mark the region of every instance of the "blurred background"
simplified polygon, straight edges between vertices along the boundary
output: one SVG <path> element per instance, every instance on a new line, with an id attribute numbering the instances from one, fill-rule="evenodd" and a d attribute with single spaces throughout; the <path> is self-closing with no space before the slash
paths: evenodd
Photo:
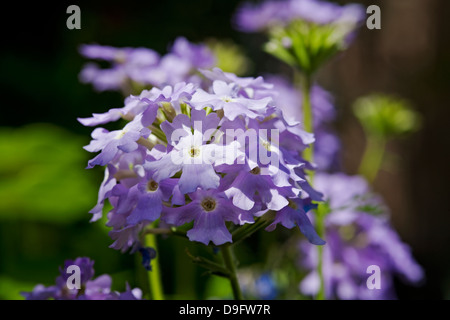
<path id="1" fill-rule="evenodd" d="M 89 142 L 91 129 L 83 127 L 75 119 L 123 105 L 123 98 L 119 92 L 95 92 L 92 87 L 79 83 L 78 74 L 86 60 L 79 55 L 78 46 L 84 43 L 95 43 L 120 47 L 149 47 L 163 54 L 177 36 L 184 36 L 193 43 L 216 39 L 237 45 L 248 58 L 249 66 L 239 72 L 251 76 L 269 73 L 289 73 L 288 68 L 261 50 L 265 37 L 260 35 L 239 33 L 231 26 L 231 18 L 240 1 L 194 0 L 141 1 L 116 1 L 77 2 L 81 9 L 81 30 L 67 30 L 66 25 L 68 2 L 22 4 L 17 1 L 2 5 L 1 31 L 3 44 L 0 55 L 1 110 L 0 125 L 0 299 L 21 299 L 19 291 L 30 290 L 38 283 L 52 285 L 63 260 L 87 255 L 95 260 L 96 274 L 109 273 L 113 278 L 113 289 L 124 290 L 126 281 L 135 286 L 142 283 L 143 272 L 138 256 L 123 254 L 107 247 L 112 244 L 103 221 L 90 224 L 88 211 L 95 205 L 99 186 L 104 172 L 99 168 L 88 171 L 84 169 L 91 155 L 81 148 Z M 415 258 L 424 267 L 427 279 L 423 285 L 416 287 L 395 283 L 399 299 L 450 299 L 450 212 L 448 203 L 450 171 L 450 137 L 448 133 L 450 112 L 448 105 L 450 76 L 450 2 L 442 0 L 384 0 L 370 1 L 354 0 L 364 5 L 378 4 L 382 12 L 382 30 L 361 29 L 357 38 L 348 50 L 328 63 L 318 76 L 318 82 L 334 95 L 338 114 L 336 129 L 343 143 L 342 163 L 346 173 L 355 174 L 364 149 L 364 136 L 360 125 L 352 114 L 351 105 L 358 97 L 377 92 L 395 94 L 409 100 L 422 117 L 422 129 L 406 138 L 390 141 L 387 164 L 376 179 L 374 187 L 391 209 L 392 223 L 402 239 L 412 247 Z M 188 244 L 179 239 L 160 239 L 160 253 L 165 291 L 172 297 L 203 298 L 220 293 L 211 284 L 211 279 L 193 265 L 186 256 L 184 248 Z M 281 237 L 278 230 L 263 241 L 256 240 L 237 252 L 243 266 L 260 260 L 266 251 L 262 250 L 272 237 Z M 342 4 L 351 1 L 335 1 Z"/>

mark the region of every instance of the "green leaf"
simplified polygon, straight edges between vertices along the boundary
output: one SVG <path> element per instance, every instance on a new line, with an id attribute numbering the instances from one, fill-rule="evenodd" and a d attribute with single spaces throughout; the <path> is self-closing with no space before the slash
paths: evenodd
<path id="1" fill-rule="evenodd" d="M 89 218 L 88 211 L 95 205 L 98 188 L 97 183 L 92 180 L 94 171 L 85 171 L 85 167 L 89 156 L 81 147 L 87 142 L 64 129 L 48 124 L 34 124 L 19 128 L 0 128 L 0 192 L 0 218 L 9 220 L 22 219 L 33 221 L 49 221 L 59 223 L 67 223 L 84 217 Z"/>

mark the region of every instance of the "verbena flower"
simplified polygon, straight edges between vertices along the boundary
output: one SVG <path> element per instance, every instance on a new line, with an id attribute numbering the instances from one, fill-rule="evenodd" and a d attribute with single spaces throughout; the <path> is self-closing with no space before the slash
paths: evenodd
<path id="1" fill-rule="evenodd" d="M 60 268 L 60 275 L 56 278 L 55 285 L 47 287 L 41 284 L 37 285 L 31 292 L 22 292 L 22 295 L 28 300 L 46 300 L 50 299 L 59 300 L 140 300 L 142 296 L 141 290 L 137 288 L 131 290 L 127 283 L 127 290 L 122 293 L 111 290 L 112 280 L 110 276 L 106 274 L 94 278 L 94 261 L 86 257 L 80 257 L 73 260 L 65 260 L 64 267 Z M 78 266 L 80 273 L 80 288 L 69 289 L 67 282 L 73 280 L 69 279 L 74 272 L 67 269 L 71 266 Z"/>
<path id="2" fill-rule="evenodd" d="M 393 281 L 395 276 L 409 283 L 418 283 L 425 277 L 422 269 L 413 258 L 409 246 L 402 242 L 398 235 L 390 224 L 385 207 L 379 197 L 371 193 L 367 183 L 361 176 L 350 176 L 340 173 L 331 175 L 322 173 L 318 173 L 315 178 L 315 186 L 324 193 L 324 199 L 329 212 L 326 218 L 326 235 L 327 245 L 323 249 L 323 273 L 327 299 L 392 299 L 396 298 Z M 300 246 L 302 255 L 301 267 L 311 271 L 300 284 L 300 291 L 307 295 L 316 295 L 319 289 L 319 277 L 317 271 L 318 258 L 316 249 L 303 241 Z M 367 274 L 367 268 L 372 265 L 377 265 L 380 269 L 381 288 L 372 290 L 367 288 L 367 279 L 371 274 Z"/>
<path id="3" fill-rule="evenodd" d="M 93 139 L 89 145 L 84 147 L 88 152 L 96 152 L 101 151 L 99 155 L 92 159 L 88 164 L 88 168 L 92 168 L 96 165 L 102 166 L 107 164 L 118 154 L 119 150 L 129 153 L 136 150 L 138 147 L 137 141 L 141 138 L 147 138 L 150 134 L 151 131 L 143 125 L 142 119 L 142 115 L 140 115 L 127 124 L 122 130 L 117 130 L 109 132 L 108 130 L 101 128 L 96 128 L 92 133 L 92 137 Z M 157 116 L 155 111 L 153 119 Z M 149 122 L 152 123 L 154 119 Z"/>
<path id="4" fill-rule="evenodd" d="M 113 207 L 107 215 L 110 235 L 114 242 L 111 247 L 122 251 L 142 249 L 141 237 L 150 223 L 160 220 L 170 225 L 179 226 L 194 222 L 187 234 L 190 240 L 217 245 L 232 241 L 229 224 L 239 226 L 253 221 L 271 210 L 277 212 L 269 230 L 273 230 L 278 223 L 288 228 L 298 226 L 312 243 L 324 244 L 312 227 L 306 215 L 311 200 L 320 201 L 320 194 L 314 192 L 306 179 L 304 170 L 313 168 L 302 158 L 301 153 L 315 139 L 297 124 L 291 126 L 284 118 L 274 99 L 276 92 L 263 78 L 241 78 L 218 69 L 210 70 L 200 70 L 207 78 L 202 87 L 197 84 L 183 82 L 161 88 L 156 87 L 125 99 L 125 106 L 88 118 L 79 119 L 82 124 L 90 126 L 106 123 L 121 118 L 129 121 L 123 129 L 109 132 L 104 129 L 94 129 L 93 140 L 85 149 L 99 154 L 89 161 L 88 169 L 96 165 L 105 166 L 105 178 L 100 187 L 97 205 L 91 210 L 93 222 L 101 217 L 105 200 Z M 294 202 L 298 204 L 298 211 L 285 208 Z"/>
<path id="5" fill-rule="evenodd" d="M 129 82 L 139 76 L 143 68 L 147 69 L 158 66 L 160 58 L 159 54 L 151 49 L 143 48 L 116 48 L 109 46 L 105 46 L 94 44 L 90 45 L 82 45 L 79 52 L 86 58 L 109 62 L 111 64 L 110 68 L 102 69 L 98 64 L 91 62 L 86 64 L 83 68 L 79 76 L 81 81 L 85 83 L 92 83 L 95 89 L 99 91 L 112 90 L 118 90 L 123 89 L 130 85 Z"/>
<path id="6" fill-rule="evenodd" d="M 82 45 L 79 52 L 86 58 L 105 61 L 110 63 L 109 68 L 102 68 L 97 64 L 93 62 L 87 63 L 83 68 L 79 77 L 81 82 L 86 83 L 91 83 L 97 91 L 114 90 L 118 90 L 126 93 L 135 92 L 139 87 L 142 91 L 143 86 L 156 86 L 161 87 L 165 85 L 173 85 L 182 81 L 197 82 L 202 81 L 196 73 L 197 68 L 212 68 L 215 64 L 215 57 L 206 45 L 190 43 L 187 39 L 180 37 L 175 40 L 168 53 L 162 56 L 150 49 L 144 48 L 116 48 L 109 46 L 104 46 L 95 44 L 89 45 Z"/>
<path id="7" fill-rule="evenodd" d="M 242 225 L 246 223 L 253 223 L 253 216 L 251 212 L 245 211 L 233 205 L 225 194 L 216 189 L 205 190 L 199 189 L 196 192 L 189 194 L 190 203 L 180 207 L 170 208 L 166 208 L 162 219 L 167 223 L 172 225 L 179 226 L 189 222 L 194 221 L 193 228 L 188 231 L 187 235 L 190 240 L 201 242 L 207 245 L 211 241 L 216 245 L 220 245 L 226 242 L 232 242 L 231 234 L 224 223 L 230 221 L 237 225 Z"/>
<path id="8" fill-rule="evenodd" d="M 364 13 L 361 6 L 356 4 L 349 4 L 342 6 L 335 3 L 319 0 L 292 0 L 272 1 L 268 0 L 258 4 L 244 3 L 238 9 L 234 18 L 235 25 L 240 31 L 250 32 L 263 31 L 275 27 L 287 27 L 291 21 L 302 20 L 311 23 L 322 25 L 344 22 L 349 22 L 353 21 L 355 23 L 363 19 Z"/>

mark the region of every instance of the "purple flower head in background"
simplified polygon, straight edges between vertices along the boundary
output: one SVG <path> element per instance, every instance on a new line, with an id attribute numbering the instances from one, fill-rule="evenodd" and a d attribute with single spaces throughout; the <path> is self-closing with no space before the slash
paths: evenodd
<path id="1" fill-rule="evenodd" d="M 96 64 L 91 62 L 85 65 L 80 74 L 80 80 L 84 83 L 92 83 L 95 89 L 99 91 L 112 90 L 119 90 L 129 85 L 127 82 L 134 79 L 135 76 L 140 73 L 143 68 L 146 69 L 157 65 L 160 58 L 158 53 L 150 49 L 142 48 L 115 48 L 110 46 L 94 45 L 82 45 L 79 52 L 86 58 L 106 61 L 111 63 L 110 69 L 102 69 Z"/>
<path id="2" fill-rule="evenodd" d="M 171 53 L 177 56 L 190 62 L 192 68 L 198 69 L 203 68 L 209 68 L 213 67 L 216 63 L 216 59 L 209 48 L 205 45 L 201 44 L 196 44 L 189 42 L 186 38 L 182 37 L 178 37 L 174 42 L 170 50 Z"/>
<path id="3" fill-rule="evenodd" d="M 140 300 L 142 296 L 141 290 L 137 288 L 131 290 L 127 283 L 127 291 L 122 293 L 111 290 L 112 280 L 110 276 L 106 274 L 94 278 L 94 268 L 93 270 L 94 261 L 86 257 L 81 257 L 74 260 L 65 260 L 63 268 L 60 268 L 60 275 L 56 279 L 56 284 L 52 286 L 46 287 L 42 284 L 36 285 L 34 289 L 30 292 L 23 292 L 22 295 L 28 300 L 46 300 L 50 299 L 61 300 Z M 71 277 L 76 271 L 71 270 L 75 267 L 79 267 L 80 283 L 80 288 L 69 288 L 68 283 L 73 284 Z"/>
<path id="4" fill-rule="evenodd" d="M 361 176 L 349 176 L 340 173 L 331 175 L 322 173 L 318 173 L 315 178 L 315 186 L 324 193 L 324 197 L 330 212 L 326 218 L 326 237 L 327 245 L 323 250 L 323 270 L 327 299 L 396 299 L 393 277 L 397 276 L 409 283 L 418 283 L 425 277 L 422 269 L 413 258 L 409 246 L 402 242 L 399 236 L 391 226 L 385 212 L 384 206 L 381 199 L 370 193 L 367 183 Z M 317 250 L 304 241 L 300 246 L 303 257 L 301 267 L 311 271 L 300 284 L 300 291 L 307 295 L 316 295 L 319 289 L 319 278 L 317 272 Z M 368 267 L 373 265 L 378 266 L 381 272 L 381 288 L 376 290 L 370 290 L 367 285 L 367 280 L 371 273 L 367 273 Z"/>
<path id="5" fill-rule="evenodd" d="M 272 26 L 278 25 L 282 21 L 286 20 L 288 18 L 287 11 L 288 3 L 285 1 L 265 1 L 259 4 L 244 3 L 238 8 L 233 21 L 236 28 L 241 31 L 248 32 L 262 31 Z"/>
<path id="6" fill-rule="evenodd" d="M 238 9 L 234 19 L 237 29 L 246 32 L 265 32 L 270 40 L 264 46 L 265 51 L 292 66 L 298 68 L 306 74 L 313 74 L 329 59 L 338 52 L 346 49 L 355 37 L 356 31 L 365 18 L 365 10 L 361 5 L 353 4 L 342 6 L 329 2 L 317 0 L 287 0 L 283 1 L 270 1 L 255 5 L 245 4 Z"/>
<path id="7" fill-rule="evenodd" d="M 110 68 L 100 68 L 98 64 L 91 62 L 87 63 L 83 68 L 79 76 L 81 82 L 86 83 L 91 83 L 97 91 L 114 90 L 118 90 L 128 93 L 133 92 L 135 86 L 156 86 L 161 87 L 167 85 L 173 85 L 179 82 L 201 82 L 200 78 L 195 75 L 198 68 L 212 68 L 215 64 L 216 58 L 206 45 L 190 43 L 187 39 L 179 36 L 174 42 L 168 53 L 162 56 L 150 49 L 142 48 L 116 48 L 109 46 L 104 46 L 95 44 L 89 45 L 82 45 L 80 48 L 81 55 L 89 59 L 106 61 L 110 63 Z"/>
<path id="8" fill-rule="evenodd" d="M 245 3 L 239 7 L 234 18 L 234 22 L 237 29 L 246 32 L 252 32 L 263 31 L 275 27 L 287 25 L 290 21 L 297 20 L 302 20 L 318 24 L 348 23 L 352 22 L 356 24 L 364 19 L 365 13 L 361 5 L 354 4 L 350 4 L 343 6 L 330 2 L 318 0 L 284 0 L 280 1 L 265 1 L 259 4 Z"/>

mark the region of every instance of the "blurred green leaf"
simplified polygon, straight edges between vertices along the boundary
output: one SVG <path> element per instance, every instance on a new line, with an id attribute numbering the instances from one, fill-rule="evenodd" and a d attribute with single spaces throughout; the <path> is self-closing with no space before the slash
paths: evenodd
<path id="1" fill-rule="evenodd" d="M 82 147 L 85 143 L 83 139 L 59 127 L 48 124 L 34 124 L 19 128 L 0 128 L 0 191 L 0 219 L 25 219 L 33 221 L 48 221 L 58 223 L 67 223 L 86 215 L 88 210 L 95 205 L 95 200 L 97 193 L 97 186 L 92 183 L 92 175 L 85 170 L 87 155 Z"/>
<path id="2" fill-rule="evenodd" d="M 34 288 L 35 284 L 14 279 L 5 275 L 0 275 L 0 299 L 5 300 L 22 300 L 25 298 L 19 292 L 29 292 Z"/>
<path id="3" fill-rule="evenodd" d="M 232 297 L 232 293 L 230 283 L 228 279 L 220 277 L 214 276 L 213 277 L 209 277 L 206 286 L 205 292 L 205 296 L 209 299 L 229 299 Z"/>

